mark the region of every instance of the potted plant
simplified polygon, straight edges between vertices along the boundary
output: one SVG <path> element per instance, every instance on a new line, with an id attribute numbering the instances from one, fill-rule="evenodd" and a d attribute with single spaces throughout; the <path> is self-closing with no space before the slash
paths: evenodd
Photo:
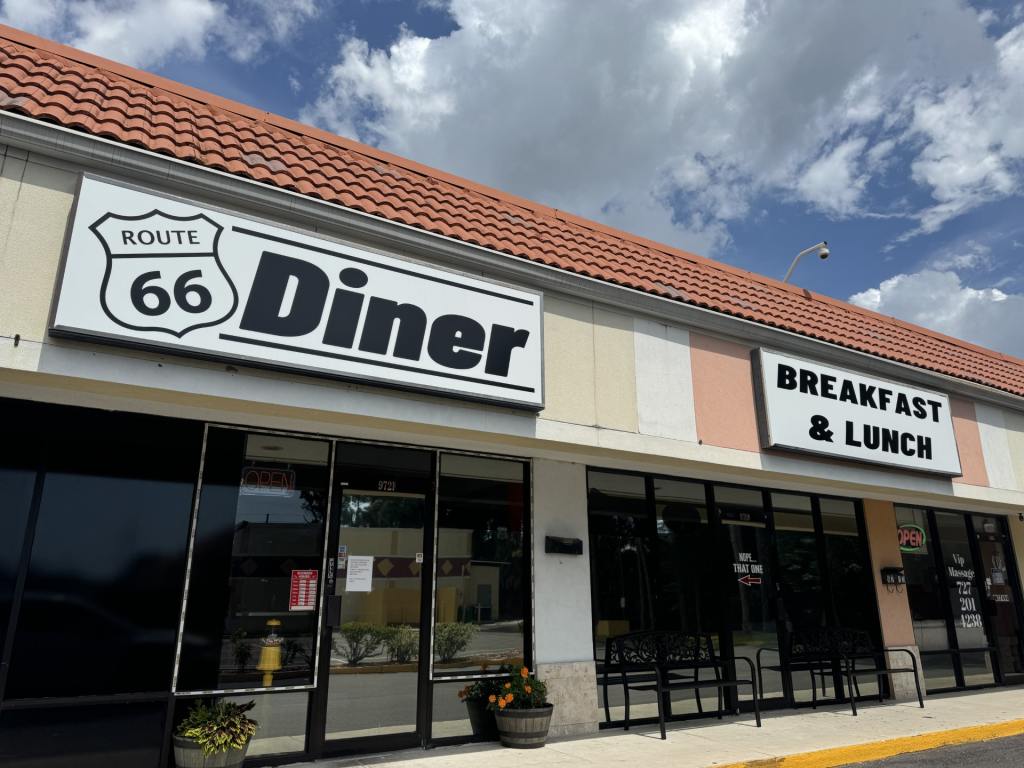
<path id="1" fill-rule="evenodd" d="M 459 697 L 466 705 L 473 735 L 484 739 L 495 740 L 499 737 L 494 713 L 488 708 L 489 699 L 496 701 L 502 681 L 495 679 L 487 679 L 474 682 L 459 691 Z"/>
<path id="2" fill-rule="evenodd" d="M 179 768 L 234 768 L 242 764 L 251 740 L 259 724 L 244 714 L 255 706 L 254 700 L 242 705 L 226 701 L 216 701 L 208 704 L 197 700 L 179 725 L 173 738 L 175 761 Z"/>
<path id="3" fill-rule="evenodd" d="M 503 746 L 514 748 L 538 748 L 544 745 L 549 729 L 553 706 L 547 702 L 545 685 L 534 677 L 525 666 L 501 682 L 498 692 L 488 696 L 488 708 L 494 712 L 500 739 Z"/>

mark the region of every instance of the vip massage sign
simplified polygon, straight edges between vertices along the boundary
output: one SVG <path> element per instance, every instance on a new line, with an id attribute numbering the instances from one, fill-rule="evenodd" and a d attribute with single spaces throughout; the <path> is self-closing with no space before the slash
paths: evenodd
<path id="1" fill-rule="evenodd" d="M 953 476 L 961 474 L 948 397 L 944 395 L 764 350 L 756 350 L 754 356 L 760 393 L 762 429 L 767 447 L 817 453 L 831 456 Z"/>
<path id="2" fill-rule="evenodd" d="M 206 207 L 85 177 L 78 195 L 52 330 L 56 333 L 367 382 L 376 382 L 535 409 L 542 406 L 541 296 L 361 249 Z"/>

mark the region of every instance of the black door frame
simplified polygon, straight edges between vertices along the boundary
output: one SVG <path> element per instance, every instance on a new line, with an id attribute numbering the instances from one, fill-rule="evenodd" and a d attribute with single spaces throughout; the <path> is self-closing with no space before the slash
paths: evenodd
<path id="1" fill-rule="evenodd" d="M 416 694 L 417 698 L 415 728 L 412 733 L 376 735 L 346 739 L 326 739 L 327 708 L 329 700 L 330 664 L 334 626 L 329 623 L 328 604 L 338 579 L 337 556 L 341 528 L 340 519 L 343 498 L 348 486 L 336 452 L 337 444 L 355 442 L 341 439 L 332 442 L 332 471 L 331 506 L 327 520 L 327 574 L 319 601 L 322 619 L 320 629 L 318 674 L 309 698 L 306 753 L 312 759 L 390 751 L 427 745 L 430 733 L 431 700 L 430 691 L 430 664 L 433 627 L 433 595 L 438 463 L 439 450 L 401 445 L 374 444 L 393 449 L 423 453 L 429 457 L 430 467 L 428 486 L 424 495 L 423 540 L 424 565 L 420 573 L 420 615 Z"/>
<path id="2" fill-rule="evenodd" d="M 286 692 L 307 694 L 304 740 L 305 748 L 292 752 L 253 756 L 246 758 L 246 767 L 274 766 L 299 761 L 387 752 L 398 749 L 468 743 L 479 738 L 458 736 L 434 738 L 431 732 L 434 683 L 498 677 L 498 673 L 469 674 L 435 679 L 432 675 L 432 655 L 438 491 L 441 455 L 473 456 L 519 464 L 523 472 L 523 576 L 525 592 L 523 627 L 524 663 L 534 670 L 533 619 L 532 460 L 526 457 L 321 434 L 217 422 L 204 422 L 204 438 L 197 475 L 197 485 L 190 522 L 190 536 L 198 515 L 198 501 L 204 468 L 206 433 L 211 429 L 224 429 L 329 442 L 329 509 L 325 520 L 324 555 L 320 570 L 324 577 L 318 597 L 317 663 L 312 684 L 281 690 L 251 690 L 204 692 L 166 692 L 156 697 L 169 701 L 161 766 L 169 760 L 171 728 L 177 701 L 214 695 L 244 694 L 273 695 Z M 409 734 L 390 734 L 329 741 L 324 738 L 331 649 L 330 627 L 327 614 L 328 599 L 337 578 L 336 561 L 342 493 L 338 492 L 337 449 L 338 445 L 361 445 L 418 452 L 430 455 L 430 467 L 425 498 L 423 554 L 425 567 L 421 570 L 421 624 L 419 654 L 427 663 L 420 663 L 417 675 L 417 708 L 415 733 Z M 429 622 L 427 632 L 422 631 L 424 620 Z"/>
<path id="3" fill-rule="evenodd" d="M 1024 607 L 1021 603 L 1022 583 L 1016 560 L 1016 555 L 1004 515 L 926 507 L 916 507 L 925 513 L 928 534 L 933 545 L 931 553 L 933 565 L 936 569 L 949 650 L 922 652 L 922 656 L 950 656 L 955 686 L 930 689 L 928 693 L 941 693 L 956 690 L 967 690 L 1012 684 L 1024 681 L 1024 675 L 1007 675 L 998 657 L 997 649 L 993 642 L 992 620 L 984 606 L 985 594 L 984 572 L 980 565 L 982 561 L 978 536 L 974 528 L 974 518 L 979 517 L 990 517 L 998 520 L 1009 576 L 1010 586 L 1014 593 L 1018 635 L 1024 647 Z M 980 601 L 978 608 L 982 618 L 982 626 L 989 644 L 986 648 L 961 649 L 956 633 L 955 617 L 949 590 L 949 582 L 937 520 L 937 513 L 956 515 L 962 520 L 975 573 L 974 586 Z M 993 671 L 993 682 L 967 685 L 961 656 L 964 651 L 971 653 L 988 653 Z"/>

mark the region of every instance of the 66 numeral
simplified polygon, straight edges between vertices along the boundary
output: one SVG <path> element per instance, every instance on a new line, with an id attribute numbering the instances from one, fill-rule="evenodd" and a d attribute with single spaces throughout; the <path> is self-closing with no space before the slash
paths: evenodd
<path id="1" fill-rule="evenodd" d="M 136 310 L 147 316 L 161 315 L 169 310 L 171 303 L 171 297 L 165 289 L 153 283 L 161 278 L 161 271 L 151 271 L 140 274 L 133 282 L 130 289 L 131 301 Z M 190 284 L 191 281 L 202 277 L 202 270 L 191 270 L 179 275 L 172 288 L 174 302 L 181 310 L 194 314 L 205 312 L 212 305 L 213 297 L 207 288 L 197 283 Z M 155 304 L 151 306 L 146 301 L 148 296 Z"/>

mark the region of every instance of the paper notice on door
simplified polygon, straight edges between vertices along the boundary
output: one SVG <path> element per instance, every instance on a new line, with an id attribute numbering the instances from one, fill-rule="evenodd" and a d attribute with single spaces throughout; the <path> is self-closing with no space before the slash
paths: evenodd
<path id="1" fill-rule="evenodd" d="M 347 564 L 345 588 L 346 592 L 371 592 L 372 579 L 374 556 L 349 555 Z"/>

